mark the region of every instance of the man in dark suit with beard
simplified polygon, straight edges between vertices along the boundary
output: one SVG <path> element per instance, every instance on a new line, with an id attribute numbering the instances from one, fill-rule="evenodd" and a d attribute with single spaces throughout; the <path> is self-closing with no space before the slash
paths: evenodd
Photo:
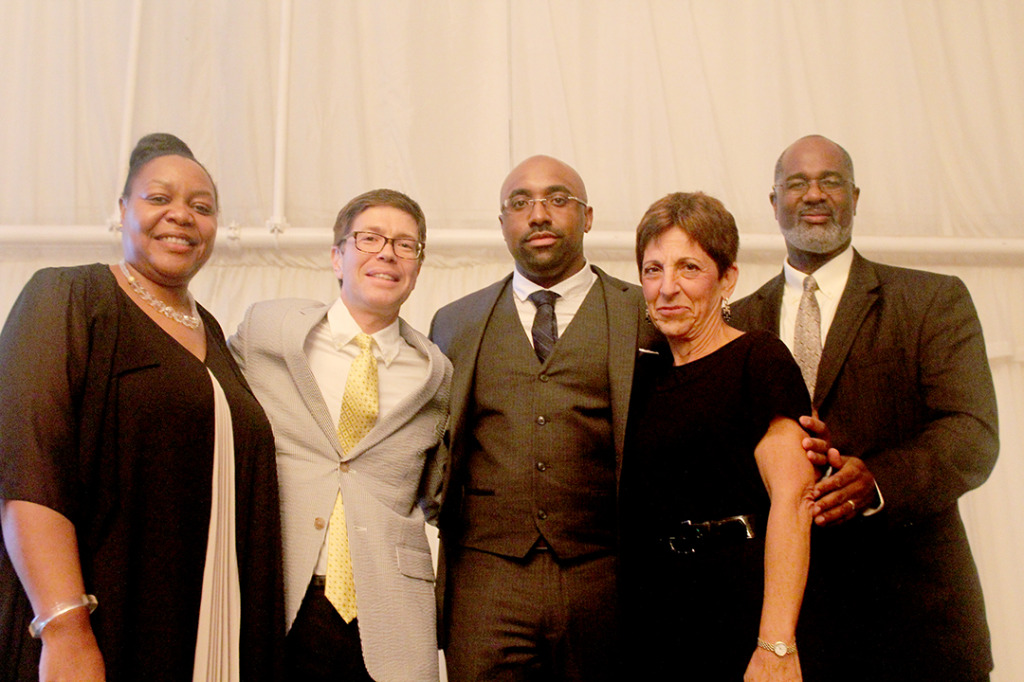
<path id="1" fill-rule="evenodd" d="M 851 248 L 852 226 L 860 190 L 854 184 L 852 159 L 839 145 L 818 135 L 798 140 L 779 156 L 770 199 L 788 248 L 783 272 L 733 307 L 733 325 L 743 329 L 768 329 L 779 333 L 801 365 L 819 417 L 828 425 L 836 449 L 815 462 L 832 469 L 817 485 L 811 570 L 798 639 L 806 680 L 987 680 L 993 664 L 980 582 L 958 510 L 958 497 L 984 482 L 994 466 L 998 450 L 996 401 L 979 320 L 964 284 L 957 278 L 872 263 Z M 821 427 L 805 417 L 804 426 Z"/>

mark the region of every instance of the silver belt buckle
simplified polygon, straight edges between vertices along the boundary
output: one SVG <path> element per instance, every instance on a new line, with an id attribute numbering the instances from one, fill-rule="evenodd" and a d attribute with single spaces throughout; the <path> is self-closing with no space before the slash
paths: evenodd
<path id="1" fill-rule="evenodd" d="M 722 519 L 714 523 L 722 524 L 734 521 L 740 521 L 744 526 L 746 535 L 746 539 L 753 539 L 755 535 L 749 516 L 745 515 L 737 515 Z"/>

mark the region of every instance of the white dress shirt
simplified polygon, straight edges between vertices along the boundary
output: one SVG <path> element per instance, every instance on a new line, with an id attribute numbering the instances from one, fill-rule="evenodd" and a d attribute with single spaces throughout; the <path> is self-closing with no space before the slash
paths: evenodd
<path id="1" fill-rule="evenodd" d="M 846 285 L 853 260 L 853 249 L 848 247 L 845 251 L 836 256 L 812 274 L 819 288 L 815 295 L 820 309 L 822 348 L 825 345 L 828 331 L 834 318 L 838 304 Z M 780 336 L 792 353 L 794 350 L 794 338 L 796 319 L 800 300 L 803 294 L 803 281 L 806 275 L 789 264 L 788 258 L 784 264 L 785 287 L 784 287 L 780 320 Z"/>
<path id="2" fill-rule="evenodd" d="M 821 332 L 822 348 L 826 345 L 828 331 L 834 319 L 838 304 L 847 283 L 853 260 L 853 248 L 849 247 L 813 273 L 818 289 L 816 296 L 821 315 Z M 789 264 L 788 259 L 784 263 L 784 272 L 785 282 L 780 319 L 780 336 L 792 353 L 794 349 L 795 324 L 800 300 L 803 294 L 803 281 L 806 275 Z M 879 512 L 884 506 L 884 498 L 876 481 L 875 485 L 879 503 L 876 507 L 868 507 L 858 511 L 866 517 Z M 829 475 L 833 472 L 830 466 L 825 475 Z"/>
<path id="3" fill-rule="evenodd" d="M 304 343 L 304 352 L 330 414 L 338 416 L 350 367 L 360 351 L 354 339 L 362 331 L 340 298 L 334 302 L 324 319 L 311 330 Z M 399 320 L 372 335 L 372 351 L 378 362 L 378 419 L 397 407 L 402 400 L 425 381 L 429 370 L 429 359 L 404 340 L 399 333 Z M 315 574 L 326 575 L 326 539 L 321 549 Z"/>
<path id="4" fill-rule="evenodd" d="M 597 275 L 587 263 L 581 270 L 568 278 L 552 286 L 549 290 L 559 294 L 559 298 L 555 300 L 554 309 L 559 338 L 571 322 L 592 287 L 597 280 Z M 544 288 L 528 279 L 516 268 L 512 276 L 513 299 L 526 334 L 532 346 L 532 327 L 536 312 L 536 307 L 527 297 L 533 293 Z"/>

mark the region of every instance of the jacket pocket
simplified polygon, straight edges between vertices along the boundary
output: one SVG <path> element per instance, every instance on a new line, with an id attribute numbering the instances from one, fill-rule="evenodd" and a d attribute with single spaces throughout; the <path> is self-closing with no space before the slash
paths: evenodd
<path id="1" fill-rule="evenodd" d="M 426 552 L 401 545 L 397 545 L 396 549 L 399 572 L 408 577 L 430 582 L 434 582 L 434 571 L 430 552 Z"/>

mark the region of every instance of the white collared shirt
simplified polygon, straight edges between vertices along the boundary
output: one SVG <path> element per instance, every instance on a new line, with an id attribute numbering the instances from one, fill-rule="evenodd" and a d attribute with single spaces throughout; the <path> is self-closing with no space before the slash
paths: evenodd
<path id="1" fill-rule="evenodd" d="M 354 339 L 361 331 L 340 298 L 332 305 L 325 318 L 311 330 L 304 343 L 304 351 L 329 412 L 336 419 L 339 414 L 349 369 L 360 350 Z M 426 379 L 429 366 L 429 359 L 404 340 L 399 333 L 399 320 L 371 335 L 373 339 L 372 351 L 378 362 L 379 419 L 385 416 Z"/>
<path id="2" fill-rule="evenodd" d="M 305 341 L 304 350 L 312 373 L 318 385 L 329 412 L 337 422 L 349 371 L 360 350 L 354 339 L 362 331 L 339 297 L 331 307 L 324 319 L 311 330 Z M 429 358 L 403 339 L 399 332 L 399 320 L 372 335 L 372 351 L 378 362 L 379 421 L 426 380 L 429 369 Z M 324 575 L 327 569 L 326 535 L 314 573 Z"/>
<path id="3" fill-rule="evenodd" d="M 816 297 L 821 314 L 821 338 L 823 348 L 826 342 L 827 333 L 835 316 L 839 301 L 847 283 L 853 260 L 853 249 L 849 247 L 813 273 L 818 289 Z M 787 259 L 784 263 L 785 282 L 780 319 L 780 337 L 792 353 L 794 349 L 794 338 L 796 318 L 800 300 L 803 294 L 803 280 L 807 275 L 790 265 Z"/>
<path id="4" fill-rule="evenodd" d="M 813 273 L 814 277 L 819 289 L 816 296 L 820 311 L 822 332 L 821 336 L 823 348 L 827 340 L 827 333 L 834 319 L 838 304 L 847 283 L 853 260 L 853 250 L 851 246 L 833 258 Z M 792 353 L 794 349 L 794 338 L 796 318 L 800 300 L 803 294 L 803 281 L 806 275 L 789 264 L 788 259 L 784 263 L 785 282 L 780 319 L 780 336 Z M 884 498 L 876 481 L 875 486 L 879 501 L 877 507 L 869 507 L 858 511 L 865 516 L 871 516 L 884 508 Z M 830 466 L 825 475 L 831 475 L 832 471 Z"/>
<path id="5" fill-rule="evenodd" d="M 571 322 L 592 287 L 597 280 L 597 275 L 587 263 L 581 270 L 568 278 L 552 286 L 549 290 L 559 294 L 559 298 L 555 301 L 554 308 L 559 337 L 563 334 L 566 328 Z M 544 288 L 526 278 L 516 267 L 512 278 L 513 300 L 527 336 L 532 341 L 532 327 L 537 307 L 527 299 L 529 295 Z"/>

